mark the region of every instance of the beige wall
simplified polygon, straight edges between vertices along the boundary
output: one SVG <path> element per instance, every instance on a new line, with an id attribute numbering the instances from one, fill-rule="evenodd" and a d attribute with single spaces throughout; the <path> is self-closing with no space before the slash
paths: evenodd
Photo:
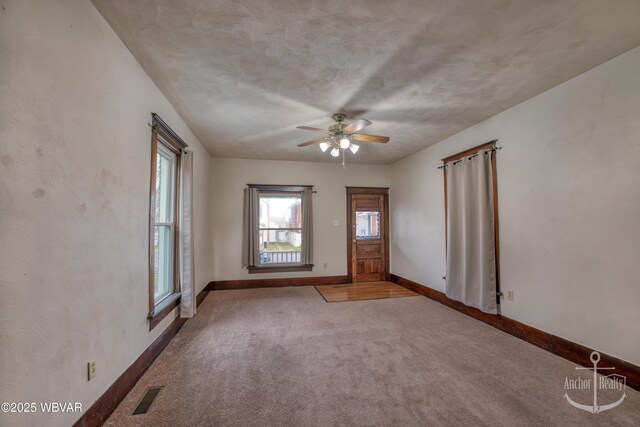
<path id="1" fill-rule="evenodd" d="M 158 112 L 195 151 L 196 284 L 200 290 L 212 276 L 209 219 L 209 171 L 211 158 L 94 7 L 87 0 L 45 0 L 39 1 L 3 1 L 0 21 L 0 402 L 81 402 L 86 410 L 172 321 L 172 314 L 150 333 L 148 329 L 148 223 L 150 147 L 150 112 Z M 0 413 L 0 426 L 68 426 L 81 414 L 33 415 Z M 86 362 L 95 357 L 98 375 L 89 383 L 86 378 Z"/>
<path id="2" fill-rule="evenodd" d="M 346 247 L 346 186 L 388 187 L 388 166 L 347 164 L 344 170 L 339 161 L 322 163 L 228 159 L 213 159 L 211 186 L 212 190 L 213 250 L 214 280 L 257 279 L 280 277 L 327 276 L 347 274 Z M 300 273 L 248 274 L 241 266 L 243 190 L 249 184 L 313 185 L 317 192 L 314 196 L 314 271 Z M 338 225 L 333 225 L 334 220 L 338 220 Z"/>
<path id="3" fill-rule="evenodd" d="M 444 291 L 445 259 L 443 188 L 442 171 L 437 169 L 443 157 L 497 138 L 502 148 L 497 158 L 499 200 L 502 290 L 514 290 L 514 301 L 502 301 L 503 315 L 640 365 L 640 281 L 638 273 L 640 256 L 640 48 L 636 48 L 561 85 L 392 165 L 390 174 L 391 194 L 392 272 L 436 289 Z"/>
<path id="4" fill-rule="evenodd" d="M 391 186 L 392 272 L 443 291 L 444 253 L 442 174 L 437 168 L 441 157 L 497 137 L 504 148 L 498 155 L 503 290 L 514 290 L 516 300 L 503 302 L 504 315 L 640 365 L 639 309 L 640 173 L 640 47 L 390 167 L 337 164 L 224 159 L 212 159 L 92 5 L 86 0 L 36 1 L 5 1 L 0 16 L 0 347 L 0 402 L 78 401 L 87 409 L 169 324 L 175 313 L 149 333 L 147 322 L 147 247 L 150 147 L 149 113 L 158 112 L 195 151 L 196 282 L 199 291 L 210 280 L 303 276 L 299 273 L 249 275 L 240 267 L 242 191 L 247 183 L 314 184 L 315 269 L 305 276 L 346 275 L 345 186 Z M 0 415 L 0 425 L 70 425 L 79 415 Z M 86 379 L 86 361 L 96 358 L 98 375 L 89 383 Z"/>

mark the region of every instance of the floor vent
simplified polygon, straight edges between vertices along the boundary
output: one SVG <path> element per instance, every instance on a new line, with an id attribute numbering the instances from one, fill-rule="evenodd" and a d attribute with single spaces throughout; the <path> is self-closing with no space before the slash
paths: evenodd
<path id="1" fill-rule="evenodd" d="M 145 414 L 149 411 L 152 405 L 163 387 L 151 387 L 146 390 L 138 404 L 132 414 L 132 415 L 136 415 Z"/>

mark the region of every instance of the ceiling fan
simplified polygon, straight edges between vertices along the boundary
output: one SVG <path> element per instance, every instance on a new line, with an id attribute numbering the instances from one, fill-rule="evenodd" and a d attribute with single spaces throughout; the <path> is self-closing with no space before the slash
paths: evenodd
<path id="1" fill-rule="evenodd" d="M 334 157 L 338 157 L 348 149 L 354 154 L 360 149 L 359 145 L 354 144 L 353 141 L 387 143 L 390 138 L 386 136 L 380 136 L 357 133 L 362 129 L 372 124 L 369 120 L 363 119 L 359 119 L 348 125 L 342 123 L 345 119 L 347 115 L 340 113 L 334 113 L 331 118 L 337 123 L 332 124 L 327 130 L 305 126 L 297 126 L 298 129 L 306 130 L 326 134 L 326 136 L 299 144 L 298 147 L 303 147 L 319 143 L 320 149 L 324 152 L 331 148 L 330 154 Z"/>

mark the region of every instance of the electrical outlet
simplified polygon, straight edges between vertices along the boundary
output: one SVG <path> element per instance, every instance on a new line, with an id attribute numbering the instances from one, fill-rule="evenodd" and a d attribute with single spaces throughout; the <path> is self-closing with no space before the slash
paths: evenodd
<path id="1" fill-rule="evenodd" d="M 514 299 L 514 295 L 513 291 L 507 291 L 506 294 L 506 299 L 510 301 L 513 301 Z"/>
<path id="2" fill-rule="evenodd" d="M 87 363 L 87 367 L 88 381 L 90 381 L 95 377 L 96 371 L 96 361 L 94 360 L 92 360 Z"/>
<path id="3" fill-rule="evenodd" d="M 328 265 L 328 263 L 324 263 L 323 267 L 326 269 Z"/>

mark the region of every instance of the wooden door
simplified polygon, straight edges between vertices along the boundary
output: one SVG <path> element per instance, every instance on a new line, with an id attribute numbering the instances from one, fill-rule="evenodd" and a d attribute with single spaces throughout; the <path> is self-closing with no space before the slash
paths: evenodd
<path id="1" fill-rule="evenodd" d="M 387 189 L 367 189 L 352 189 L 348 194 L 349 215 L 348 222 L 349 229 L 348 236 L 350 240 L 350 273 L 352 282 L 384 281 L 388 279 L 388 226 Z"/>

